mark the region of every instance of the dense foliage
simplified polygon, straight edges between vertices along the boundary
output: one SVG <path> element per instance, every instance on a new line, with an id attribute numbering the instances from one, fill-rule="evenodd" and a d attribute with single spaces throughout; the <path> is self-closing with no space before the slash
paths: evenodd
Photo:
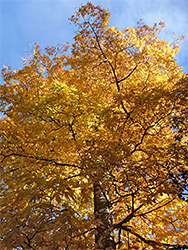
<path id="1" fill-rule="evenodd" d="M 159 32 L 164 26 L 163 22 L 150 27 L 140 21 L 135 28 L 127 28 L 122 31 L 108 25 L 110 15 L 107 11 L 88 3 L 77 11 L 71 19 L 78 29 L 70 53 L 67 46 L 47 47 L 44 52 L 36 44 L 33 53 L 26 58 L 22 69 L 13 72 L 9 66 L 3 69 L 4 84 L 0 86 L 2 117 L 0 121 L 1 138 L 0 143 L 1 180 L 0 184 L 1 228 L 1 249 L 52 249 L 177 249 L 181 246 L 184 250 L 188 244 L 188 226 L 187 222 L 188 206 L 186 199 L 188 171 L 187 162 L 187 77 L 176 63 L 175 56 L 179 50 L 178 40 L 171 44 L 159 38 Z"/>

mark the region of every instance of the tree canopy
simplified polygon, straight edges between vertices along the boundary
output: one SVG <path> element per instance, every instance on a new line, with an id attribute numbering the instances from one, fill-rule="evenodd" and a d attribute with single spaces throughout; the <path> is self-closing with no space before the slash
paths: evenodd
<path id="1" fill-rule="evenodd" d="M 121 31 L 114 27 L 109 26 L 109 12 L 88 2 L 79 8 L 70 19 L 78 29 L 72 45 L 48 47 L 43 50 L 36 44 L 33 50 L 23 61 L 23 68 L 14 71 L 8 66 L 2 70 L 4 84 L 0 85 L 0 111 L 3 115 L 0 121 L 0 156 L 1 168 L 0 197 L 1 215 L 0 246 L 4 249 L 31 249 L 36 250 L 75 249 L 188 249 L 188 231 L 187 216 L 188 212 L 187 195 L 188 178 L 187 149 L 187 76 L 176 62 L 175 57 L 179 50 L 179 39 L 170 43 L 158 37 L 165 24 L 161 22 L 150 27 L 141 21 L 133 28 L 126 28 Z"/>

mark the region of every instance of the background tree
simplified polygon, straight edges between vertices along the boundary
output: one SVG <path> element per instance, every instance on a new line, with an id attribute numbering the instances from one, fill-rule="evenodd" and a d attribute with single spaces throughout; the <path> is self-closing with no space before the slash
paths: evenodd
<path id="1" fill-rule="evenodd" d="M 71 19 L 78 28 L 70 53 L 67 52 L 68 46 L 47 47 L 44 53 L 36 44 L 33 53 L 25 59 L 23 68 L 13 72 L 10 67 L 3 69 L 4 85 L 0 85 L 1 97 L 1 111 L 4 115 L 0 122 L 1 134 L 1 149 L 0 153 L 1 167 L 1 194 L 0 198 L 1 210 L 1 248 L 6 249 L 152 249 L 187 249 L 188 228 L 187 221 L 188 207 L 186 202 L 187 178 L 187 114 L 186 110 L 187 94 L 187 77 L 176 63 L 174 58 L 179 49 L 178 41 L 171 44 L 157 37 L 160 31 L 164 26 L 163 22 L 150 27 L 140 21 L 135 28 L 127 28 L 122 31 L 108 25 L 109 15 L 107 11 L 88 3 L 80 8 Z"/>

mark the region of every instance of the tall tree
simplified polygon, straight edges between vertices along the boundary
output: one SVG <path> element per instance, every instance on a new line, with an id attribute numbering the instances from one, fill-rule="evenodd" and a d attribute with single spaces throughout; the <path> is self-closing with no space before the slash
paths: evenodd
<path id="1" fill-rule="evenodd" d="M 1 249 L 38 249 L 42 250 L 67 249 L 181 249 L 188 249 L 188 226 L 187 222 L 188 206 L 186 200 L 188 171 L 187 162 L 187 77 L 176 63 L 174 58 L 179 50 L 178 40 L 171 44 L 158 37 L 160 31 L 164 26 L 163 22 L 150 27 L 140 21 L 135 28 L 127 28 L 121 31 L 114 27 L 108 26 L 109 12 L 89 3 L 80 7 L 71 19 L 78 29 L 70 53 L 67 46 L 47 47 L 44 52 L 36 44 L 33 52 L 24 62 L 23 68 L 13 72 L 10 67 L 3 69 L 4 84 L 0 86 L 2 118 L 0 122 L 1 136 L 0 142 L 1 180 L 0 184 L 1 226 Z"/>

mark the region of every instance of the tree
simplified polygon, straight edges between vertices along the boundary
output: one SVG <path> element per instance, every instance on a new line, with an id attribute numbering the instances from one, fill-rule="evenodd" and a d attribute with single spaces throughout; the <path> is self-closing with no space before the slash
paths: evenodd
<path id="1" fill-rule="evenodd" d="M 13 72 L 9 66 L 3 69 L 4 84 L 0 86 L 1 98 L 1 112 L 3 116 L 0 123 L 1 133 L 0 147 L 1 175 L 1 194 L 0 198 L 1 210 L 1 248 L 6 249 L 146 249 L 187 249 L 188 239 L 188 227 L 187 222 L 188 206 L 186 200 L 188 171 L 187 164 L 187 114 L 186 110 L 187 94 L 187 77 L 173 59 L 179 50 L 178 40 L 171 44 L 159 38 L 159 33 L 164 24 L 160 23 L 150 27 L 140 21 L 135 28 L 127 28 L 122 31 L 108 25 L 109 13 L 97 6 L 88 3 L 77 10 L 71 20 L 78 28 L 70 53 L 67 46 L 47 47 L 44 52 L 36 44 L 33 53 L 26 58 L 22 69 Z"/>

